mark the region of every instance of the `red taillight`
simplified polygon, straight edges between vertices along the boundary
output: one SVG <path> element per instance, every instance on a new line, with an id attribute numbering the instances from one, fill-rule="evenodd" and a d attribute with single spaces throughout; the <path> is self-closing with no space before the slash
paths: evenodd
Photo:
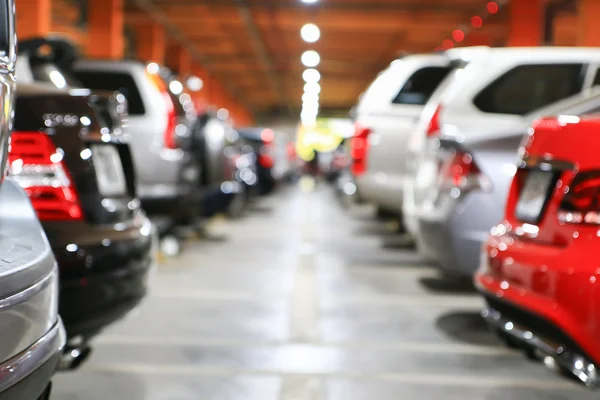
<path id="1" fill-rule="evenodd" d="M 77 192 L 73 186 L 69 172 L 64 163 L 62 150 L 57 149 L 46 134 L 38 132 L 14 132 L 12 136 L 8 175 L 27 192 L 33 206 L 41 220 L 75 220 L 82 219 L 83 215 Z"/>
<path id="2" fill-rule="evenodd" d="M 269 169 L 274 167 L 274 160 L 272 156 L 272 145 L 269 143 L 264 142 L 266 143 L 260 148 L 258 157 L 258 161 L 261 166 L 265 168 Z"/>
<path id="3" fill-rule="evenodd" d="M 352 172 L 355 176 L 363 174 L 366 170 L 366 164 L 369 145 L 368 138 L 371 132 L 371 129 L 362 126 L 356 123 L 355 128 L 355 134 L 351 141 L 351 156 L 353 160 L 352 166 L 351 168 Z"/>
<path id="4" fill-rule="evenodd" d="M 160 93 L 165 103 L 166 109 L 167 124 L 163 139 L 164 141 L 164 146 L 169 149 L 177 149 L 176 126 L 176 114 L 175 105 L 168 91 L 168 89 L 165 83 L 157 73 L 153 73 L 147 72 L 147 76 L 150 81 Z"/>
<path id="5" fill-rule="evenodd" d="M 164 136 L 164 143 L 166 148 L 171 149 L 177 149 L 176 128 L 176 113 L 174 105 L 169 94 L 167 93 L 162 93 L 165 100 L 165 104 L 167 105 L 167 127 Z"/>
<path id="6" fill-rule="evenodd" d="M 565 195 L 561 204 L 558 217 L 561 222 L 574 223 L 600 224 L 600 171 L 579 173 L 569 186 L 569 190 Z"/>
<path id="7" fill-rule="evenodd" d="M 463 190 L 472 188 L 480 184 L 481 171 L 469 153 L 461 150 L 459 150 L 441 164 L 439 176 L 439 186 L 444 190 L 455 188 Z"/>
<path id="8" fill-rule="evenodd" d="M 440 103 L 436 109 L 429 123 L 428 127 L 426 131 L 426 136 L 429 137 L 434 136 L 439 134 L 441 130 L 440 117 L 440 115 L 442 111 L 442 106 Z"/>

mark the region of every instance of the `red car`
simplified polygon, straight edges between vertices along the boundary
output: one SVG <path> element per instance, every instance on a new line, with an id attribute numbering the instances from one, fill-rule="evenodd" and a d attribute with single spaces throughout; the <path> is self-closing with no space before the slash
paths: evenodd
<path id="1" fill-rule="evenodd" d="M 475 283 L 490 307 L 483 312 L 484 317 L 508 344 L 524 350 L 529 357 L 543 360 L 546 365 L 557 371 L 573 375 L 589 386 L 599 387 L 600 379 L 595 367 L 600 361 L 600 138 L 600 115 L 579 117 L 567 116 L 541 120 L 535 124 L 521 151 L 523 155 L 509 193 L 504 221 L 492 229 L 491 235 L 484 246 L 481 266 L 475 277 Z"/>

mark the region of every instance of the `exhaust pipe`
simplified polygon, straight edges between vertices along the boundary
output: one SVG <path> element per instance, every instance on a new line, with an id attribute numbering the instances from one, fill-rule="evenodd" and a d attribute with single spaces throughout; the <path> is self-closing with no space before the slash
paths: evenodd
<path id="1" fill-rule="evenodd" d="M 482 312 L 482 316 L 487 323 L 502 336 L 507 337 L 518 344 L 518 347 L 523 348 L 529 357 L 542 360 L 544 365 L 549 369 L 559 374 L 568 373 L 575 377 L 589 388 L 596 389 L 600 388 L 600 375 L 597 373 L 595 364 L 590 360 L 579 354 L 532 332 L 525 327 L 521 326 L 507 318 L 498 311 L 492 308 L 488 308 Z"/>
<path id="2" fill-rule="evenodd" d="M 73 346 L 65 347 L 61 360 L 60 359 L 58 370 L 61 371 L 71 371 L 76 369 L 83 363 L 88 359 L 92 352 L 92 348 L 86 344 L 79 346 Z"/>

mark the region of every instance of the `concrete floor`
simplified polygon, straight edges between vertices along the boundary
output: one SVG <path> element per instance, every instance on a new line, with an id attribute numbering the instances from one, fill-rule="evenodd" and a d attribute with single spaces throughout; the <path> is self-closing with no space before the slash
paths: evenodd
<path id="1" fill-rule="evenodd" d="M 376 222 L 367 206 L 344 210 L 329 188 L 321 184 L 313 193 L 291 187 L 252 206 L 247 216 L 237 221 L 216 221 L 210 228 L 215 238 L 190 242 L 181 257 L 161 263 L 154 278 L 152 292 L 137 314 L 110 329 L 97 340 L 93 356 L 81 370 L 56 376 L 53 399 L 72 400 L 274 400 L 551 399 L 594 399 L 598 396 L 567 380 L 559 379 L 540 365 L 502 347 L 486 329 L 477 315 L 483 303 L 470 287 L 443 280 L 381 222 Z"/>

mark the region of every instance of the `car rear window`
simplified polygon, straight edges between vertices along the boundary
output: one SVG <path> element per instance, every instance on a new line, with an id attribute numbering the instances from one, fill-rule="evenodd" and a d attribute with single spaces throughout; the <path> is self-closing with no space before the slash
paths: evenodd
<path id="1" fill-rule="evenodd" d="M 401 89 L 392 102 L 394 104 L 417 105 L 425 105 L 439 85 L 444 80 L 451 70 L 451 67 L 426 67 L 416 71 L 406 82 Z"/>
<path id="2" fill-rule="evenodd" d="M 475 106 L 483 112 L 491 113 L 521 115 L 525 115 L 538 109 L 573 95 L 581 91 L 583 86 L 585 76 L 583 64 L 557 64 L 549 65 L 525 65 L 514 68 L 503 75 L 479 93 L 474 100 Z"/>
<path id="3" fill-rule="evenodd" d="M 141 115 L 145 114 L 145 110 L 143 102 L 137 86 L 132 76 L 126 73 L 108 72 L 99 72 L 77 71 L 76 76 L 83 84 L 83 86 L 90 89 L 118 91 L 124 95 L 128 102 L 128 115 Z"/>

